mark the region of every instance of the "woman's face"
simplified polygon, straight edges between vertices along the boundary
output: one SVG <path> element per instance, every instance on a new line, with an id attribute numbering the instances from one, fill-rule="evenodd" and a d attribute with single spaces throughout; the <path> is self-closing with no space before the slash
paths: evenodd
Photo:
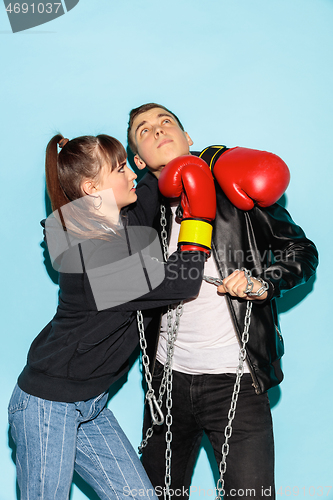
<path id="1" fill-rule="evenodd" d="M 138 176 L 127 166 L 126 159 L 120 163 L 111 172 L 109 165 L 104 165 L 101 170 L 96 188 L 99 191 L 103 191 L 111 188 L 119 211 L 124 207 L 136 201 L 137 198 L 134 181 Z M 103 202 L 100 210 L 103 211 Z M 103 193 L 100 193 L 104 202 L 103 198 Z"/>

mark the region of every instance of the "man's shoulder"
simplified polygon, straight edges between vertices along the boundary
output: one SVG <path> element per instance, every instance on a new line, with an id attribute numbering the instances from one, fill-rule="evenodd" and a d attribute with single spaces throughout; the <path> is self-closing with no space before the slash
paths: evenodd
<path id="1" fill-rule="evenodd" d="M 211 169 L 213 169 L 216 162 L 220 156 L 228 150 L 228 148 L 224 145 L 210 145 L 212 146 L 205 147 L 203 150 L 199 151 L 191 151 L 191 154 L 199 157 L 205 161 Z"/>

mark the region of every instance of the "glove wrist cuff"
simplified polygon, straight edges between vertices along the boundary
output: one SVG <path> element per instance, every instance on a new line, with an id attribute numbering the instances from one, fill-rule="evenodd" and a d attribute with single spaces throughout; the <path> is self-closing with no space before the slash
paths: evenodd
<path id="1" fill-rule="evenodd" d="M 194 245 L 209 250 L 211 249 L 212 229 L 212 225 L 208 222 L 201 219 L 183 219 L 181 223 L 180 228 L 178 240 L 178 245 Z"/>

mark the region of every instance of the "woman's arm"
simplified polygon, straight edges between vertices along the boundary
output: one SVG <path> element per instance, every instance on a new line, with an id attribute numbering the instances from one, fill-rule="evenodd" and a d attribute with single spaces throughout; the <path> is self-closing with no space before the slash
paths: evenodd
<path id="1" fill-rule="evenodd" d="M 125 310 L 130 311 L 150 309 L 177 303 L 183 300 L 197 296 L 200 289 L 204 272 L 204 265 L 207 257 L 205 253 L 199 251 L 187 252 L 177 252 L 170 255 L 168 261 L 164 264 L 165 276 L 164 280 L 158 286 L 147 293 L 125 304 L 120 305 L 115 308 L 117 310 Z"/>
<path id="2" fill-rule="evenodd" d="M 140 227 L 128 227 L 108 241 L 97 240 L 84 242 L 79 245 L 82 258 L 82 267 L 86 276 L 87 296 L 93 297 L 97 310 L 103 310 L 112 308 L 131 311 L 138 309 L 148 309 L 158 307 L 177 302 L 197 295 L 201 285 L 206 254 L 200 251 L 178 251 L 171 255 L 166 263 L 164 262 L 157 234 L 153 229 Z"/>
<path id="3" fill-rule="evenodd" d="M 136 189 L 137 201 L 124 210 L 124 212 L 128 218 L 129 225 L 134 226 L 136 225 L 143 226 L 153 227 L 155 218 L 159 215 L 160 209 L 160 205 L 162 201 L 162 197 L 158 189 L 158 181 L 156 177 L 148 171 L 142 180 L 138 184 Z"/>

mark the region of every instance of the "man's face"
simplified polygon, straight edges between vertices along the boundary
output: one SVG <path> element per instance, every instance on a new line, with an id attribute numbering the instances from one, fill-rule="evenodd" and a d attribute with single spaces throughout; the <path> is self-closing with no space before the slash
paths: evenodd
<path id="1" fill-rule="evenodd" d="M 161 171 L 166 164 L 173 159 L 182 155 L 189 154 L 189 148 L 193 143 L 190 137 L 179 126 L 177 121 L 172 114 L 161 108 L 154 108 L 139 115 L 134 119 L 131 131 L 132 136 L 137 147 L 138 154 L 135 155 L 134 160 L 138 168 L 143 169 L 146 165 L 158 178 Z"/>

